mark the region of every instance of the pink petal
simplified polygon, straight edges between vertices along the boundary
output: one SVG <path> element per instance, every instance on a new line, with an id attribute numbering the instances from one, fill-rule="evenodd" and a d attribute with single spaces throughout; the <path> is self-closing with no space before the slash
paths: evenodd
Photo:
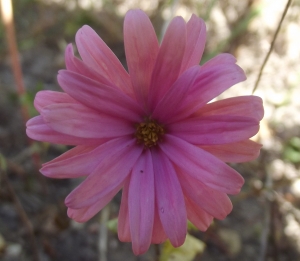
<path id="1" fill-rule="evenodd" d="M 173 246 L 177 247 L 183 244 L 186 236 L 187 230 L 187 222 L 186 224 L 187 217 L 183 195 L 180 184 L 177 177 L 176 173 L 172 164 L 162 151 L 158 150 L 152 150 L 153 161 L 154 163 L 155 187 L 156 202 L 159 213 L 159 216 L 163 226 L 165 232 Z"/>
<path id="2" fill-rule="evenodd" d="M 195 65 L 199 65 L 204 50 L 206 39 L 206 29 L 205 22 L 200 18 L 193 14 L 190 19 L 187 23 L 186 28 L 187 26 L 187 41 L 184 55 L 181 68 L 181 73 L 188 69 L 188 68 L 193 66 Z"/>
<path id="3" fill-rule="evenodd" d="M 262 145 L 255 142 L 251 140 L 246 140 L 238 142 L 226 144 L 216 145 L 200 145 L 199 147 L 212 154 L 221 160 L 225 162 L 235 162 L 237 163 L 250 161 L 256 159 L 259 155 Z"/>
<path id="4" fill-rule="evenodd" d="M 103 113 L 101 114 L 81 104 L 53 104 L 46 107 L 40 112 L 42 116 L 45 121 L 53 130 L 66 134 L 84 138 L 113 138 L 122 136 L 130 134 L 134 134 L 135 130 L 133 125 L 128 122 L 122 119 L 111 116 Z"/>
<path id="5" fill-rule="evenodd" d="M 226 194 L 206 186 L 201 182 L 197 179 L 190 176 L 181 171 L 177 171 L 179 180 L 182 187 L 183 192 L 186 198 L 210 215 L 218 219 L 223 219 L 231 212 L 232 208 L 232 204 L 230 200 Z"/>
<path id="6" fill-rule="evenodd" d="M 76 209 L 68 208 L 67 215 L 68 213 L 69 218 L 81 223 L 85 222 L 92 218 L 95 215 L 103 208 L 108 204 L 121 188 L 123 184 L 119 184 L 121 185 L 117 187 L 102 198 L 101 198 L 95 203 L 90 206 L 84 207 L 85 208 Z"/>
<path id="7" fill-rule="evenodd" d="M 158 52 L 159 46 L 155 32 L 153 27 L 147 15 L 143 11 L 135 9 L 137 10 L 131 10 L 126 14 L 124 22 L 124 38 L 126 57 L 128 68 L 134 91 L 138 101 L 145 105 L 149 89 L 151 77 L 154 66 Z"/>
<path id="8" fill-rule="evenodd" d="M 195 225 L 198 229 L 205 232 L 210 225 L 212 223 L 213 217 L 206 212 L 194 202 L 187 198 L 185 198 L 185 202 L 186 206 L 188 219 L 189 219 L 191 223 Z"/>
<path id="9" fill-rule="evenodd" d="M 47 106 L 52 104 L 63 103 L 77 103 L 77 101 L 75 100 L 67 94 L 62 92 L 58 92 L 54 91 L 45 90 L 43 91 L 39 91 L 36 95 L 34 101 L 34 105 L 38 112 L 40 113 L 43 108 Z"/>
<path id="10" fill-rule="evenodd" d="M 67 69 L 68 70 L 82 75 L 86 77 L 99 82 L 106 85 L 110 86 L 114 86 L 114 84 L 105 77 L 97 72 L 94 68 L 90 67 L 82 61 L 76 57 L 74 55 L 72 44 L 68 44 L 66 48 L 65 53 L 65 61 Z"/>
<path id="11" fill-rule="evenodd" d="M 113 157 L 115 153 L 111 148 L 118 148 L 116 150 L 125 149 L 128 143 L 129 138 L 119 138 L 108 141 L 97 147 L 93 146 L 91 149 L 82 147 L 82 151 L 76 154 L 71 152 L 75 150 L 77 151 L 79 149 L 75 148 L 68 152 L 66 156 L 63 155 L 58 158 L 43 165 L 43 168 L 40 170 L 42 174 L 48 177 L 55 178 L 73 178 L 82 176 L 86 176 L 90 174 L 94 171 L 96 167 L 107 160 L 107 158 Z"/>
<path id="12" fill-rule="evenodd" d="M 201 67 L 200 72 L 193 86 L 190 90 L 188 94 L 184 97 L 181 104 L 179 108 L 179 112 L 176 119 L 178 120 L 186 117 L 197 111 L 207 103 L 214 98 L 235 84 L 245 80 L 246 79 L 245 75 L 243 71 L 240 67 L 235 64 L 221 64 L 219 65 L 213 66 L 206 68 Z"/>
<path id="13" fill-rule="evenodd" d="M 211 59 L 204 64 L 203 63 L 202 68 L 207 68 L 217 66 L 221 64 L 226 64 L 230 65 L 231 64 L 235 64 L 237 60 L 236 59 L 234 56 L 228 53 L 221 53 Z"/>
<path id="14" fill-rule="evenodd" d="M 161 45 L 159 51 L 152 75 L 150 88 L 149 93 L 149 105 L 151 110 L 153 110 L 159 101 L 165 94 L 177 79 L 179 75 L 186 44 L 186 25 L 182 17 L 175 17 L 171 22 L 167 29 L 165 34 Z"/>
<path id="15" fill-rule="evenodd" d="M 100 199 L 104 197 L 118 186 L 123 183 L 125 179 L 129 174 L 136 161 L 140 157 L 143 147 L 136 145 L 136 140 L 134 139 L 126 142 L 120 139 L 119 144 L 115 144 L 115 146 L 111 146 L 102 153 L 97 156 L 100 158 L 99 164 L 91 174 L 76 188 L 67 196 L 65 203 L 68 207 L 77 209 L 92 205 Z"/>
<path id="16" fill-rule="evenodd" d="M 193 144 L 198 145 L 203 144 L 208 145 L 229 143 L 236 142 L 247 139 L 253 136 L 258 132 L 259 128 L 259 122 L 253 118 L 240 116 L 216 115 L 210 116 L 201 116 L 190 118 L 185 119 L 168 125 L 168 133 L 180 138 Z"/>
<path id="17" fill-rule="evenodd" d="M 262 100 L 260 97 L 254 96 L 244 96 L 234 97 L 210 103 L 206 105 L 196 112 L 196 115 L 201 115 L 205 116 L 212 115 L 227 115 L 244 116 L 251 117 L 258 121 L 259 121 L 263 118 L 264 112 Z"/>
<path id="18" fill-rule="evenodd" d="M 158 207 L 157 206 L 157 202 L 155 205 L 154 222 L 153 228 L 152 235 L 151 243 L 154 244 L 160 244 L 167 240 L 168 237 L 167 236 L 165 232 L 159 216 L 159 212 L 160 212 Z"/>
<path id="19" fill-rule="evenodd" d="M 120 241 L 125 242 L 131 242 L 131 238 L 129 220 L 128 201 L 128 193 L 129 189 L 130 175 L 125 181 L 122 193 L 122 197 L 121 202 L 118 219 L 118 236 Z"/>
<path id="20" fill-rule="evenodd" d="M 129 197 L 128 201 L 130 229 L 131 233 L 133 251 L 135 255 L 139 255 L 145 253 L 148 249 L 151 243 L 152 234 L 154 218 L 154 181 L 153 166 L 151 154 L 149 150 L 145 150 L 134 166 L 132 171 L 129 189 Z"/>
<path id="21" fill-rule="evenodd" d="M 203 150 L 183 140 L 171 135 L 165 134 L 164 137 L 164 142 L 160 142 L 160 147 L 172 162 L 185 172 L 186 175 L 193 177 L 207 186 L 224 193 L 231 194 L 235 194 L 239 193 L 244 181 L 240 174 L 226 164 L 210 154 Z"/>
<path id="22" fill-rule="evenodd" d="M 64 70 L 60 70 L 58 77 L 58 81 L 61 87 L 76 100 L 88 107 L 100 112 L 101 113 L 105 113 L 135 122 L 139 122 L 141 120 L 142 110 L 140 106 L 133 100 L 128 96 L 124 94 L 119 90 L 102 84 L 97 82 L 78 74 Z"/>
<path id="23" fill-rule="evenodd" d="M 95 68 L 96 71 L 122 90 L 126 93 L 132 93 L 132 88 L 129 76 L 120 62 L 116 56 L 97 34 L 93 29 L 86 25 L 85 25 L 80 29 L 79 29 L 76 35 L 76 42 L 80 56 L 87 65 L 92 68 Z"/>
<path id="24" fill-rule="evenodd" d="M 60 133 L 56 131 L 55 131 L 46 124 L 43 119 L 42 116 L 36 116 L 28 121 L 26 125 L 26 132 L 28 137 L 35 140 L 54 143 L 56 144 L 75 145 L 91 145 L 100 144 L 104 142 L 104 140 L 98 139 L 89 139 L 77 137 L 70 135 Z"/>
<path id="25" fill-rule="evenodd" d="M 158 122 L 166 123 L 177 116 L 177 111 L 178 105 L 182 101 L 182 97 L 183 97 L 188 93 L 189 89 L 193 84 L 200 70 L 200 66 L 193 66 L 193 67 L 184 72 L 177 80 L 162 99 L 160 101 L 154 111 L 152 115 Z"/>

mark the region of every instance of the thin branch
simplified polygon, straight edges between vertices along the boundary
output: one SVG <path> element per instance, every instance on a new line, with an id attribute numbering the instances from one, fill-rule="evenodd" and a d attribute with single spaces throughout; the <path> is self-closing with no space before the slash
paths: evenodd
<path id="1" fill-rule="evenodd" d="M 17 88 L 17 92 L 19 97 L 21 101 L 26 92 L 23 80 L 22 70 L 20 65 L 19 56 L 17 45 L 14 25 L 13 16 L 13 9 L 12 5 L 11 0 L 1 0 L 1 11 L 2 19 L 5 29 L 6 39 L 11 59 L 11 64 L 14 77 Z M 22 104 L 21 109 L 22 114 L 24 122 L 25 122 L 29 119 L 29 115 L 27 107 Z"/>
<path id="2" fill-rule="evenodd" d="M 1 177 L 4 184 L 3 188 L 4 186 L 8 191 L 14 204 L 18 214 L 20 218 L 28 233 L 30 243 L 32 252 L 33 258 L 34 261 L 39 261 L 38 249 L 36 243 L 35 235 L 34 234 L 33 227 L 29 219 L 20 202 L 10 182 L 6 172 L 7 165 L 6 161 L 2 155 L 0 153 L 0 177 Z"/>
<path id="3" fill-rule="evenodd" d="M 256 90 L 260 81 L 262 74 L 264 68 L 267 62 L 274 47 L 274 44 L 278 35 L 279 32 L 282 25 L 282 23 L 290 6 L 292 2 L 292 0 L 288 0 L 288 1 L 285 8 L 280 21 L 277 27 L 276 31 L 274 35 L 268 52 L 266 56 L 260 69 L 259 74 L 255 83 L 252 93 L 253 94 Z"/>
<path id="4" fill-rule="evenodd" d="M 1 4 L 1 13 L 2 19 L 5 29 L 6 40 L 11 60 L 11 65 L 17 89 L 17 93 L 19 97 L 19 101 L 21 102 L 21 112 L 24 124 L 24 126 L 29 119 L 29 112 L 28 108 L 24 102 L 24 98 L 26 91 L 23 79 L 23 75 L 20 63 L 15 31 L 13 15 L 13 8 L 11 0 L 0 0 Z M 31 155 L 36 169 L 38 170 L 41 164 L 39 154 L 35 153 Z M 32 144 L 32 140 L 28 139 L 29 146 Z M 45 186 L 42 181 L 42 185 L 45 189 Z"/>

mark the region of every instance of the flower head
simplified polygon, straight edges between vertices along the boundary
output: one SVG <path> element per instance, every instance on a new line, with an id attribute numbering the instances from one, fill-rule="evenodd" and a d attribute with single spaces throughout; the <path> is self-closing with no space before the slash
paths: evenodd
<path id="1" fill-rule="evenodd" d="M 223 219 L 230 213 L 232 206 L 227 194 L 235 194 L 239 192 L 244 182 L 241 176 L 224 162 L 240 162 L 252 160 L 258 156 L 261 145 L 248 139 L 259 131 L 259 122 L 263 116 L 262 100 L 254 96 L 243 96 L 207 103 L 233 85 L 246 79 L 243 70 L 235 64 L 236 60 L 231 54 L 220 54 L 203 65 L 199 65 L 205 43 L 206 31 L 204 22 L 193 14 L 187 23 L 180 17 L 174 18 L 168 27 L 161 44 L 159 44 L 149 18 L 140 10 L 132 10 L 127 13 L 124 23 L 124 39 L 128 69 L 128 73 L 113 53 L 95 32 L 88 26 L 84 26 L 76 33 L 76 42 L 81 59 L 75 58 L 71 44 L 67 46 L 65 56 L 67 70 L 59 70 L 58 81 L 64 92 L 42 91 L 37 94 L 34 105 L 41 115 L 30 120 L 27 124 L 27 135 L 33 139 L 61 144 L 74 145 L 75 147 L 57 158 L 43 165 L 41 171 L 45 176 L 55 178 L 68 178 L 87 177 L 74 191 L 69 194 L 65 201 L 69 217 L 79 222 L 85 222 L 97 213 L 123 188 L 122 200 L 119 214 L 118 233 L 121 241 L 132 241 L 134 254 L 140 254 L 146 252 L 151 243 L 161 243 L 168 238 L 175 247 L 179 246 L 184 242 L 187 230 L 187 219 L 202 231 L 206 230 L 214 218 Z"/>

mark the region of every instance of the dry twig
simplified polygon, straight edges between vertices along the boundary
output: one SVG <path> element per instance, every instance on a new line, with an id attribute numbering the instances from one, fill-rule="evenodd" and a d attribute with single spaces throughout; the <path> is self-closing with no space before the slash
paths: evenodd
<path id="1" fill-rule="evenodd" d="M 18 214 L 20 218 L 28 233 L 30 243 L 32 252 L 33 258 L 34 261 L 39 261 L 38 249 L 36 243 L 35 235 L 34 234 L 33 227 L 29 219 L 20 202 L 10 182 L 6 172 L 7 165 L 6 161 L 2 155 L 0 153 L 0 176 L 4 184 L 4 187 L 7 188 L 7 189 L 14 204 Z"/>
<path id="2" fill-rule="evenodd" d="M 20 97 L 21 101 L 24 96 L 26 92 L 23 80 L 22 70 L 20 64 L 18 51 L 15 32 L 14 24 L 13 19 L 13 10 L 11 0 L 1 0 L 1 11 L 2 19 L 5 29 L 6 39 L 11 59 L 11 64 L 17 89 L 18 96 Z M 29 119 L 29 115 L 27 107 L 22 104 L 21 110 L 24 123 Z"/>
<path id="3" fill-rule="evenodd" d="M 267 62 L 274 47 L 274 44 L 275 42 L 281 27 L 283 21 L 290 6 L 292 2 L 292 0 L 288 0 L 288 1 L 285 8 L 280 20 L 279 24 L 278 25 L 272 40 L 269 50 L 267 54 L 259 71 L 259 74 L 255 83 L 252 93 L 253 94 L 256 90 L 260 81 L 262 74 L 264 68 Z"/>

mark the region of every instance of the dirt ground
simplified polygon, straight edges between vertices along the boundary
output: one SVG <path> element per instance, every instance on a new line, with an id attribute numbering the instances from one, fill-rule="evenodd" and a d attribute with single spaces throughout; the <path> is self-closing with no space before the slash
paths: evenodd
<path id="1" fill-rule="evenodd" d="M 22 99 L 18 97 L 6 43 L 4 25 L 0 26 L 0 86 L 0 162 L 7 162 L 7 171 L 1 170 L 0 187 L 0 260 L 7 261 L 118 261 L 122 260 L 143 261 L 184 260 L 175 255 L 164 256 L 166 246 L 152 246 L 146 254 L 137 257 L 133 255 L 130 243 L 119 242 L 115 229 L 121 195 L 117 195 L 107 208 L 85 224 L 76 223 L 67 217 L 64 199 L 82 180 L 54 180 L 43 177 L 38 170 L 41 163 L 46 162 L 66 151 L 70 147 L 30 141 L 25 135 L 24 119 L 21 114 L 21 105 L 29 108 L 30 117 L 38 114 L 31 104 L 38 90 L 60 90 L 56 78 L 58 70 L 64 68 L 64 49 L 67 44 L 74 41 L 76 31 L 85 24 L 92 26 L 126 66 L 123 43 L 122 26 L 124 15 L 129 8 L 141 8 L 148 13 L 155 27 L 157 34 L 160 38 L 169 20 L 178 14 L 188 19 L 193 12 L 206 20 L 208 31 L 207 42 L 203 62 L 222 52 L 230 52 L 236 56 L 239 64 L 246 72 L 248 80 L 233 87 L 219 98 L 251 94 L 263 60 L 269 49 L 273 37 L 287 1 L 257 0 L 226 0 L 222 1 L 210 0 L 155 1 L 115 0 L 111 1 L 99 0 L 14 0 L 14 18 L 23 77 L 27 93 Z M 206 233 L 191 229 L 190 234 L 204 246 L 196 252 L 191 260 L 220 261 L 300 261 L 300 114 L 300 0 L 294 0 L 286 16 L 256 92 L 264 100 L 265 114 L 260 131 L 254 139 L 264 145 L 258 160 L 247 163 L 230 165 L 241 173 L 246 181 L 241 193 L 232 197 L 233 212 L 223 221 L 215 220 Z"/>

